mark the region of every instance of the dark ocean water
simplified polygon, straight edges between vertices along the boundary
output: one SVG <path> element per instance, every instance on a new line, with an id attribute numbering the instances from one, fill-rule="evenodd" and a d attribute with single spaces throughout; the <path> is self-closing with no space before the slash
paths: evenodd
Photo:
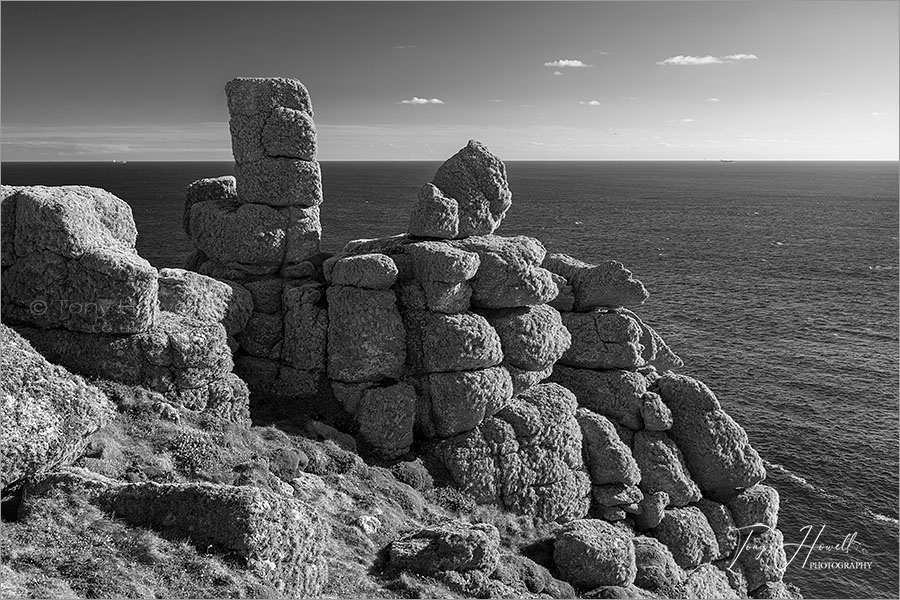
<path id="1" fill-rule="evenodd" d="M 806 544 L 789 567 L 786 579 L 799 585 L 806 597 L 898 598 L 898 285 L 898 163 L 750 162 L 729 164 L 692 162 L 511 163 L 507 164 L 514 205 L 498 233 L 530 235 L 541 239 L 549 250 L 566 252 L 588 261 L 620 259 L 647 286 L 652 298 L 638 311 L 686 361 L 683 372 L 703 380 L 744 428 L 768 464 L 769 482 L 781 492 L 780 527 L 787 543 Z M 195 179 L 231 173 L 231 163 L 46 163 L 42 164 L 4 163 L 1 180 L 7 184 L 82 184 L 106 188 L 130 203 L 140 232 L 138 251 L 157 267 L 181 265 L 191 246 L 180 228 L 185 186 Z M 325 249 L 337 250 L 349 239 L 402 233 L 418 187 L 430 179 L 438 163 L 329 163 L 322 163 L 325 197 L 322 212 Z M 870 569 L 812 568 L 811 561 L 872 562 Z M 808 548 L 821 529 L 818 544 L 838 545 L 855 533 L 847 552 Z"/>

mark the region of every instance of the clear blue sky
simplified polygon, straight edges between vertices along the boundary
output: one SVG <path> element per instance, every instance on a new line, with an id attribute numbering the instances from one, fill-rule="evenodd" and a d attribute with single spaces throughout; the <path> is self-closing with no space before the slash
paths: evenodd
<path id="1" fill-rule="evenodd" d="M 191 3 L 5 3 L 0 6 L 2 21 L 2 160 L 230 160 L 224 85 L 235 76 L 288 76 L 303 80 L 313 97 L 322 160 L 443 159 L 473 137 L 485 142 L 504 159 L 898 159 L 898 26 L 898 2 L 619 2 Z"/>

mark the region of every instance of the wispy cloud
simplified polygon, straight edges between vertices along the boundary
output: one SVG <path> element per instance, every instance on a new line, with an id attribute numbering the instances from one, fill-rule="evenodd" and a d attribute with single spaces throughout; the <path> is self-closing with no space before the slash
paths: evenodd
<path id="1" fill-rule="evenodd" d="M 560 59 L 555 61 L 547 62 L 543 65 L 546 67 L 567 68 L 588 68 L 593 67 L 593 65 L 584 63 L 581 59 Z"/>
<path id="2" fill-rule="evenodd" d="M 601 104 L 599 101 L 595 100 L 591 100 L 589 101 L 579 101 L 580 106 L 581 105 L 596 106 L 600 106 Z"/>
<path id="3" fill-rule="evenodd" d="M 411 99 L 403 100 L 399 102 L 399 104 L 416 105 L 439 104 L 445 104 L 443 101 L 437 98 L 430 98 L 432 99 L 424 98 L 414 97 Z"/>
<path id="4" fill-rule="evenodd" d="M 691 118 L 686 118 L 681 120 L 682 123 L 693 123 L 695 119 Z"/>
<path id="5" fill-rule="evenodd" d="M 562 71 L 557 70 L 553 72 L 554 77 L 555 76 L 558 76 L 563 75 Z"/>
<path id="6" fill-rule="evenodd" d="M 717 56 L 707 55 L 703 56 L 681 55 L 672 56 L 656 63 L 657 65 L 666 66 L 697 66 L 732 63 L 740 61 L 753 60 L 758 60 L 758 57 L 754 54 L 739 53 L 722 56 Z"/>
<path id="7" fill-rule="evenodd" d="M 707 102 L 717 103 L 721 100 L 715 97 L 711 97 L 707 99 Z"/>
<path id="8" fill-rule="evenodd" d="M 502 101 L 502 99 L 495 99 L 497 98 L 493 99 L 492 98 L 491 102 L 496 103 L 501 103 Z"/>
<path id="9" fill-rule="evenodd" d="M 414 45 L 409 44 L 411 45 L 400 45 L 394 46 L 394 49 L 414 49 L 417 47 Z"/>

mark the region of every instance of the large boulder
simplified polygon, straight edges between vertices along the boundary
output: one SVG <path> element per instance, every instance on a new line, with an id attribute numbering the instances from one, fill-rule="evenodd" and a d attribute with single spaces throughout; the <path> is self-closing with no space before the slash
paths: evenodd
<path id="1" fill-rule="evenodd" d="M 562 313 L 563 323 L 572 335 L 572 343 L 559 362 L 565 365 L 580 368 L 609 370 L 618 369 L 635 369 L 645 365 L 643 354 L 644 348 L 641 344 L 641 328 L 636 320 L 620 312 L 594 310 L 586 313 L 566 312 Z"/>
<path id="2" fill-rule="evenodd" d="M 501 346 L 501 341 L 496 332 L 484 317 L 470 312 L 447 314 L 428 311 L 415 311 L 406 315 L 406 319 L 410 348 L 410 361 L 414 371 L 430 373 L 476 370 L 496 366 L 502 362 L 504 356 Z"/>
<path id="3" fill-rule="evenodd" d="M 748 591 L 752 593 L 765 584 L 782 582 L 787 566 L 787 559 L 784 547 L 784 541 L 782 532 L 776 528 L 762 533 L 750 533 L 746 539 L 741 541 L 738 552 L 738 560 L 746 577 Z"/>
<path id="4" fill-rule="evenodd" d="M 601 520 L 587 519 L 574 521 L 565 525 L 557 532 L 554 547 L 554 561 L 562 578 L 578 588 L 589 589 L 601 586 L 627 586 L 633 584 L 636 576 L 635 551 L 631 535 L 623 530 Z"/>
<path id="5" fill-rule="evenodd" d="M 70 463 L 78 458 L 86 445 L 87 436 L 104 426 L 114 416 L 115 408 L 101 391 L 62 367 L 51 364 L 17 333 L 5 325 L 0 325 L 0 399 L 2 406 L 0 413 L 0 452 L 3 458 L 0 473 L 0 488 L 5 488 L 22 480 Z"/>
<path id="6" fill-rule="evenodd" d="M 168 536 L 186 539 L 203 551 L 213 550 L 236 557 L 253 572 L 290 597 L 318 596 L 328 578 L 328 567 L 323 555 L 329 536 L 328 526 L 310 506 L 299 500 L 278 495 L 250 486 L 230 486 L 201 483 L 167 484 L 142 483 L 118 486 L 101 495 L 97 501 L 116 516 L 134 525 L 153 528 Z"/>
<path id="7" fill-rule="evenodd" d="M 672 553 L 678 565 L 685 569 L 695 568 L 701 564 L 710 562 L 718 556 L 719 552 L 716 537 L 705 516 L 698 508 L 692 506 L 667 509 L 659 525 L 651 530 L 649 533 L 666 545 Z"/>
<path id="8" fill-rule="evenodd" d="M 573 392 L 577 398 L 579 405 L 608 418 L 615 423 L 635 430 L 643 428 L 642 415 L 643 396 L 647 390 L 647 381 L 641 373 L 635 371 L 621 370 L 599 371 L 569 367 L 558 363 L 554 367 L 550 380 L 560 384 Z"/>
<path id="9" fill-rule="evenodd" d="M 200 202 L 215 201 L 237 202 L 237 196 L 236 179 L 232 176 L 222 176 L 214 178 L 205 178 L 193 182 L 186 188 L 185 205 L 183 219 L 183 229 L 190 238 L 191 234 L 190 222 L 192 206 Z"/>
<path id="10" fill-rule="evenodd" d="M 224 326 L 228 335 L 234 336 L 243 329 L 254 310 L 252 294 L 244 287 L 237 283 L 226 280 L 219 280 L 182 269 L 167 268 L 159 270 L 159 306 L 161 310 L 171 312 L 200 321 L 220 323 Z"/>
<path id="11" fill-rule="evenodd" d="M 377 381 L 383 379 L 398 379 L 403 376 L 406 359 L 406 335 L 402 319 L 396 305 L 396 294 L 391 290 L 367 290 L 350 286 L 330 286 L 327 291 L 329 324 L 328 331 L 328 374 L 331 379 L 347 382 Z"/>
<path id="12" fill-rule="evenodd" d="M 777 528 L 778 513 L 780 505 L 780 499 L 777 490 L 767 485 L 758 484 L 743 490 L 738 494 L 727 501 L 727 505 L 733 517 L 735 526 L 745 535 L 752 531 L 760 533 Z"/>
<path id="13" fill-rule="evenodd" d="M 136 333 L 150 328 L 156 313 L 157 291 L 157 272 L 147 261 L 138 256 L 135 249 L 136 231 L 130 206 L 122 200 L 102 189 L 83 186 L 34 186 L 19 188 L 4 199 L 4 219 L 11 223 L 4 226 L 5 252 L 2 294 L 4 320 L 42 327 L 60 327 L 74 331 L 116 333 Z"/>
<path id="14" fill-rule="evenodd" d="M 584 408 L 579 408 L 576 413 L 583 438 L 583 453 L 586 466 L 594 485 L 620 483 L 630 486 L 636 485 L 642 480 L 642 474 L 628 446 L 622 442 L 613 425 L 608 419 Z"/>
<path id="15" fill-rule="evenodd" d="M 562 355 L 571 343 L 569 331 L 563 326 L 559 312 L 548 305 L 536 305 L 527 307 L 504 309 L 486 312 L 486 317 L 499 336 L 502 346 L 505 363 L 525 371 L 542 371 L 551 367 Z"/>
<path id="16" fill-rule="evenodd" d="M 663 432 L 655 432 L 647 430 L 642 430 L 635 433 L 634 440 L 633 455 L 640 469 L 641 475 L 640 487 L 645 493 L 666 492 L 672 505 L 681 507 L 701 499 L 700 490 L 691 478 L 684 461 L 682 454 L 674 442 Z"/>
<path id="17" fill-rule="evenodd" d="M 433 177 L 432 182 L 446 196 L 457 201 L 458 209 L 458 221 L 457 236 L 463 237 L 492 234 L 499 226 L 511 204 L 512 195 L 508 186 L 505 166 L 501 160 L 490 152 L 484 144 L 471 139 L 466 146 L 442 164 Z"/>
<path id="18" fill-rule="evenodd" d="M 299 263 L 318 253 L 321 235 L 318 207 L 275 207 L 262 204 L 242 204 L 229 200 L 209 200 L 191 205 L 190 222 L 191 238 L 197 248 L 207 256 L 222 263 L 236 263 L 267 266 L 277 268 L 286 263 Z"/>
<path id="19" fill-rule="evenodd" d="M 498 567 L 500 556 L 500 538 L 498 530 L 492 525 L 483 523 L 472 524 L 461 521 L 450 521 L 436 526 L 424 528 L 391 543 L 389 550 L 390 563 L 398 568 L 426 575 L 439 575 L 449 571 L 463 572 L 472 571 L 481 571 L 489 575 Z"/>
<path id="20" fill-rule="evenodd" d="M 688 573 L 685 588 L 685 598 L 699 598 L 732 599 L 739 600 L 742 596 L 730 587 L 728 578 L 725 572 L 711 564 L 703 564 Z"/>
<path id="21" fill-rule="evenodd" d="M 513 388 L 510 375 L 504 368 L 494 367 L 480 370 L 433 373 L 416 380 L 418 393 L 417 410 L 417 423 L 420 435 L 429 438 L 446 438 L 474 429 L 485 419 L 492 416 L 507 405 L 513 396 Z"/>
<path id="22" fill-rule="evenodd" d="M 355 416 L 359 432 L 358 437 L 362 443 L 364 452 L 378 459 L 389 460 L 405 455 L 413 444 L 413 430 L 416 412 L 416 394 L 412 386 L 402 382 L 389 386 L 369 388 L 363 392 Z"/>
<path id="23" fill-rule="evenodd" d="M 517 513 L 534 515 L 544 520 L 564 522 L 584 516 L 588 512 L 590 485 L 581 456 L 581 434 L 575 416 L 576 403 L 571 393 L 556 384 L 539 384 L 511 401 L 507 406 L 472 430 L 436 444 L 428 450 L 435 472 L 471 496 L 479 503 L 495 504 Z"/>
<path id="24" fill-rule="evenodd" d="M 326 278 L 334 285 L 346 285 L 369 289 L 389 289 L 397 280 L 398 270 L 396 264 L 389 256 L 378 253 L 371 253 L 344 257 L 336 257 L 326 260 L 324 265 Z"/>
<path id="25" fill-rule="evenodd" d="M 160 312 L 156 324 L 144 333 L 128 335 L 106 335 L 81 333 L 55 329 L 19 328 L 20 333 L 47 358 L 85 376 L 98 377 L 144 387 L 165 394 L 170 401 L 196 411 L 216 406 L 218 412 L 230 405 L 229 414 L 245 415 L 248 400 L 246 387 L 231 373 L 233 364 L 225 330 L 221 324 L 193 321 L 172 313 Z"/>
<path id="26" fill-rule="evenodd" d="M 447 197 L 434 185 L 429 183 L 419 189 L 416 206 L 411 214 L 408 229 L 410 235 L 415 237 L 445 239 L 453 239 L 459 236 L 459 203 L 453 198 Z"/>
<path id="27" fill-rule="evenodd" d="M 750 487 L 763 480 L 766 474 L 762 460 L 750 444 L 746 432 L 724 411 L 713 393 L 702 383 L 689 377 L 666 373 L 656 383 L 657 391 L 673 414 L 673 426 L 667 433 L 676 443 L 682 452 L 691 475 L 702 491 L 730 495 L 734 489 Z"/>
<path id="28" fill-rule="evenodd" d="M 687 577 L 684 571 L 676 562 L 670 550 L 655 538 L 646 536 L 638 536 L 632 539 L 635 551 L 636 572 L 635 585 L 666 598 L 674 598 L 693 597 L 685 595 L 684 585 Z"/>
<path id="29" fill-rule="evenodd" d="M 454 246 L 468 252 L 476 253 L 480 259 L 480 267 L 470 282 L 473 288 L 472 301 L 473 306 L 484 308 L 505 308 L 544 304 L 556 297 L 558 290 L 550 272 L 540 267 L 546 252 L 539 240 L 523 236 L 505 237 L 486 235 L 453 241 Z"/>
<path id="30" fill-rule="evenodd" d="M 735 525 L 731 512 L 726 506 L 703 497 L 696 505 L 703 513 L 715 534 L 719 550 L 718 559 L 726 559 L 730 557 L 738 545 L 739 537 L 739 532 Z"/>
<path id="31" fill-rule="evenodd" d="M 608 261 L 595 265 L 581 261 L 564 254 L 548 254 L 541 265 L 552 272 L 562 276 L 571 287 L 574 300 L 573 310 L 581 312 L 597 308 L 638 307 L 650 296 L 641 282 L 633 278 L 632 274 L 620 262 Z"/>
<path id="32" fill-rule="evenodd" d="M 291 206 L 310 207 L 318 205 L 322 199 L 321 174 L 316 158 L 317 148 L 312 106 L 308 92 L 299 80 L 281 78 L 238 78 L 229 82 L 225 88 L 230 116 L 230 127 L 237 185 L 240 202 L 277 206 Z"/>

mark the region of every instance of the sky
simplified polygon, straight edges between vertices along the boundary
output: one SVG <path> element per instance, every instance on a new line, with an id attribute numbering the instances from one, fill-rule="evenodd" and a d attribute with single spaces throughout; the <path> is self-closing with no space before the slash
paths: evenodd
<path id="1" fill-rule="evenodd" d="M 1 2 L 0 13 L 0 154 L 1 160 L 231 160 L 224 85 L 236 76 L 285 76 L 304 81 L 313 99 L 321 160 L 442 160 L 473 139 L 479 139 L 505 160 L 898 160 L 899 2 L 846 1 L 718 2 L 107 2 L 97 3 Z"/>

